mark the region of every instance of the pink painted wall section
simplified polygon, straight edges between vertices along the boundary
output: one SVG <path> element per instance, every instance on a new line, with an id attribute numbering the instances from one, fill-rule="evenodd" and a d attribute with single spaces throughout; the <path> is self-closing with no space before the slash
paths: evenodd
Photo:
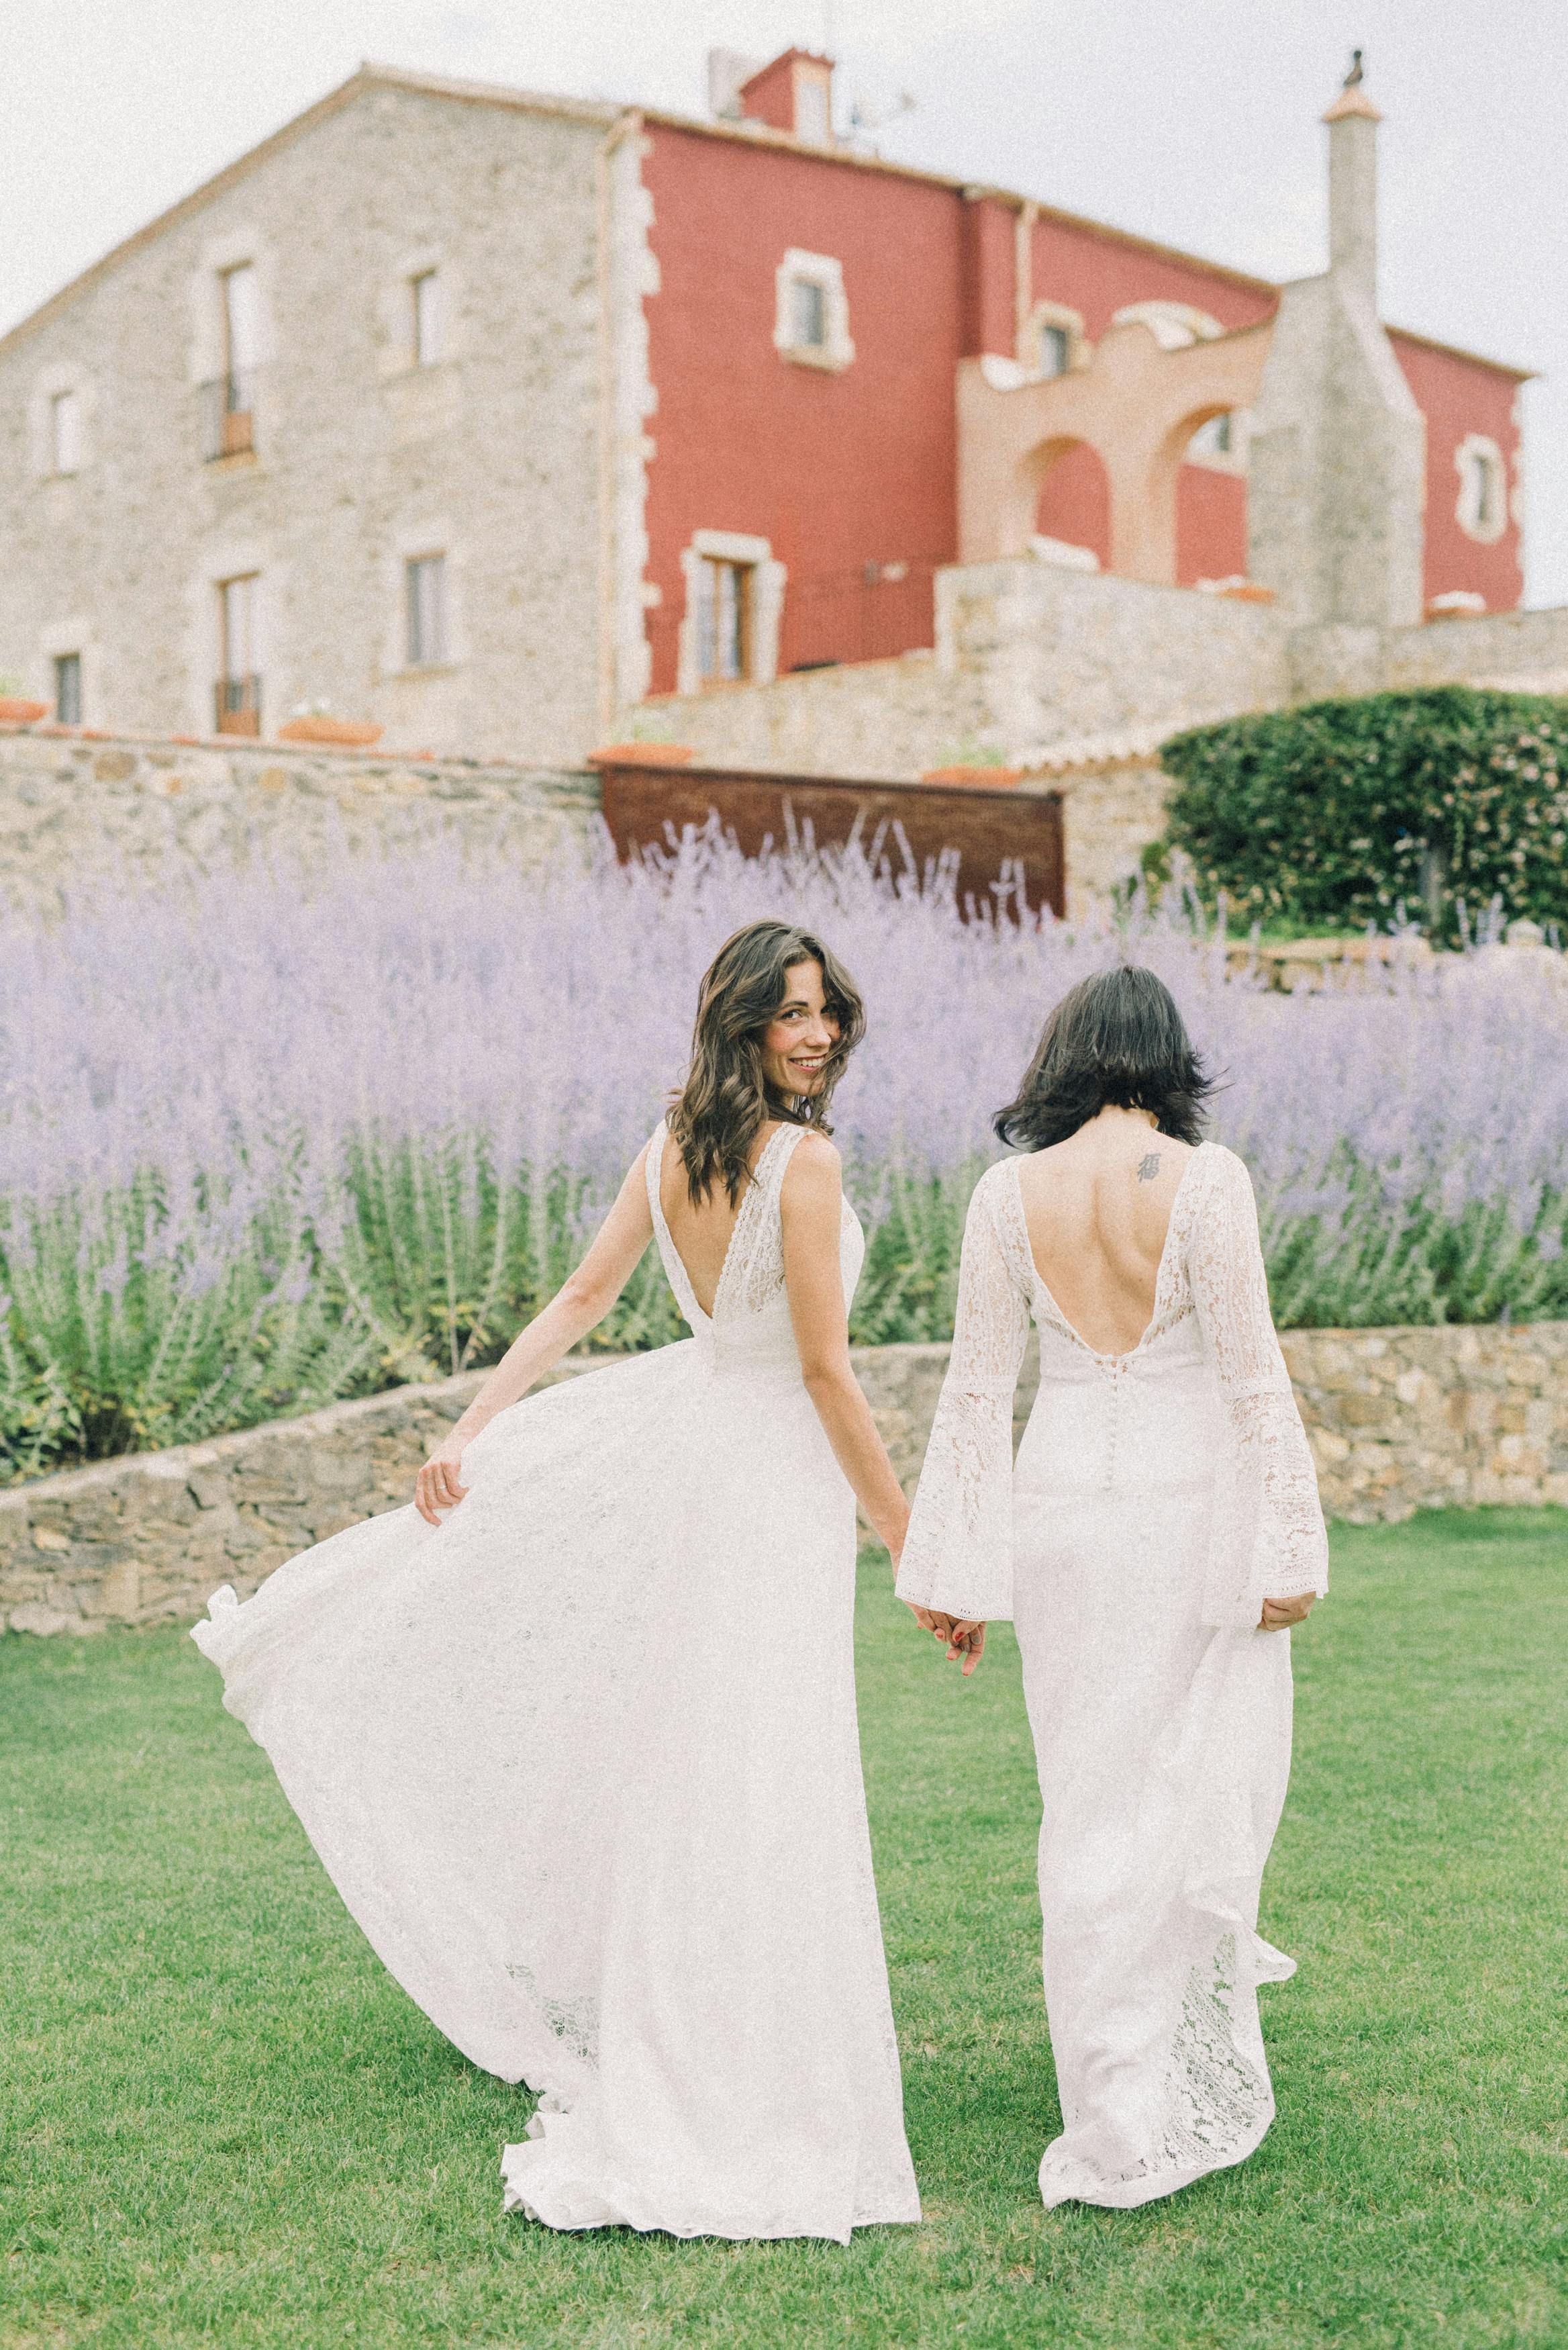
<path id="1" fill-rule="evenodd" d="M 654 124 L 644 165 L 661 290 L 646 301 L 656 399 L 648 491 L 649 573 L 662 598 L 649 616 L 654 692 L 673 691 L 684 586 L 680 553 L 701 528 L 760 534 L 789 569 L 780 664 L 897 652 L 932 642 L 930 570 L 957 551 L 955 376 L 960 349 L 961 203 L 949 188 Z M 841 262 L 856 359 L 838 374 L 790 362 L 774 347 L 776 270 L 791 246 Z"/>
<path id="2" fill-rule="evenodd" d="M 1517 484 L 1520 442 L 1516 403 L 1522 375 L 1462 354 L 1439 348 L 1393 330 L 1390 338 L 1405 376 L 1427 420 L 1427 484 L 1425 589 L 1428 599 L 1456 589 L 1483 595 L 1489 610 L 1516 609 L 1523 594 L 1520 531 L 1511 501 L 1506 530 L 1489 545 L 1469 536 L 1457 519 L 1460 479 L 1455 458 L 1467 435 L 1474 433 L 1496 442 L 1507 463 L 1511 494 Z"/>
<path id="3" fill-rule="evenodd" d="M 1015 296 L 1015 208 L 988 197 L 962 203 L 963 306 L 961 328 L 963 356 L 992 353 L 1011 359 L 1016 354 L 1017 325 Z"/>

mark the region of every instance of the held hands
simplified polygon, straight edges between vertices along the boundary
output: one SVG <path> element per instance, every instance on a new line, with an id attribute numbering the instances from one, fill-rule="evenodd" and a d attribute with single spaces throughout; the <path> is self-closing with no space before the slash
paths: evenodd
<path id="1" fill-rule="evenodd" d="M 416 1478 L 415 1505 L 420 1514 L 436 1527 L 442 1523 L 439 1512 L 454 1507 L 465 1497 L 468 1489 L 461 1481 L 462 1449 L 449 1438 L 421 1468 Z"/>
<path id="2" fill-rule="evenodd" d="M 913 1612 L 921 1627 L 930 1632 L 945 1650 L 945 1661 L 961 1663 L 962 1677 L 969 1678 L 974 1672 L 984 1652 L 986 1627 L 985 1621 L 952 1617 L 942 1611 L 914 1608 Z"/>
<path id="3" fill-rule="evenodd" d="M 1287 1628 L 1293 1625 L 1304 1622 L 1314 1605 L 1316 1595 L 1310 1593 L 1282 1599 L 1264 1598 L 1258 1630 Z"/>

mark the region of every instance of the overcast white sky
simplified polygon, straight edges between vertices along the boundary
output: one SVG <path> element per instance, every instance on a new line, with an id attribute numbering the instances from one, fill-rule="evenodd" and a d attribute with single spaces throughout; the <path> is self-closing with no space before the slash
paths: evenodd
<path id="1" fill-rule="evenodd" d="M 1568 12 L 1564 0 L 0 0 L 0 329 L 15 322 L 103 250 L 333 86 L 365 57 L 477 78 L 701 111 L 707 47 L 726 45 L 763 57 L 794 41 L 837 55 L 841 99 L 885 109 L 905 89 L 918 104 L 877 134 L 888 155 L 1005 185 L 1275 278 L 1314 272 L 1325 260 L 1323 111 L 1355 44 L 1368 52 L 1368 87 L 1383 111 L 1383 312 L 1390 320 L 1545 373 L 1526 390 L 1531 603 L 1568 603 Z"/>

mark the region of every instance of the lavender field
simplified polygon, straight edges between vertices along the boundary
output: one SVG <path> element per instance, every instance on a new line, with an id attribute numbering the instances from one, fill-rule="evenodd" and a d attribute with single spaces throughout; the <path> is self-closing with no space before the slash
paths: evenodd
<path id="1" fill-rule="evenodd" d="M 973 1178 L 997 1153 L 989 1118 L 1013 1089 L 1046 1009 L 1073 980 L 1126 952 L 1152 964 L 1174 989 L 1203 1047 L 1229 1075 L 1213 1130 L 1248 1159 L 1257 1184 L 1278 1319 L 1314 1325 L 1517 1318 L 1568 1313 L 1568 998 L 1558 960 L 1498 948 L 1314 996 L 1270 994 L 1227 965 L 1224 943 L 1177 920 L 1136 914 L 1119 930 L 964 920 L 941 878 L 877 876 L 860 857 L 747 863 L 719 844 L 691 841 L 657 868 L 567 861 L 535 873 L 467 869 L 442 846 L 373 866 L 337 858 L 314 871 L 253 870 L 79 903 L 54 928 L 8 927 L 0 947 L 0 1474 L 14 1478 L 116 1451 L 182 1441 L 342 1396 L 492 1360 L 570 1266 L 682 1069 L 698 973 L 728 931 L 763 910 L 811 921 L 842 951 L 867 996 L 869 1037 L 836 1099 L 848 1188 L 872 1238 L 853 1324 L 863 1342 L 948 1335 L 963 1210 Z M 650 1346 L 680 1334 L 658 1267 L 646 1263 L 600 1340 Z"/>

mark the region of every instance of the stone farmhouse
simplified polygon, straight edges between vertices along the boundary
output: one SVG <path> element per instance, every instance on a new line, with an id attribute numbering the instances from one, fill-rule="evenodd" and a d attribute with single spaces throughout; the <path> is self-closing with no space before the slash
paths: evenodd
<path id="1" fill-rule="evenodd" d="M 714 52 L 708 120 L 531 95 L 370 66 L 100 260 L 0 341 L 0 666 L 67 725 L 161 736 L 263 735 L 311 709 L 379 726 L 388 747 L 565 767 L 628 734 L 691 746 L 704 761 L 898 778 L 977 756 L 1056 772 L 1142 756 L 1169 726 L 1321 691 L 1455 676 L 1568 686 L 1568 614 L 1521 614 L 1518 369 L 1380 323 L 1376 286 L 1376 111 L 1355 74 L 1329 110 L 1331 259 L 1325 274 L 1281 287 L 1009 192 L 894 164 L 836 135 L 831 62 L 795 49 L 763 66 Z M 1074 853 L 1092 871 L 1149 829 L 1145 807 Z"/>

